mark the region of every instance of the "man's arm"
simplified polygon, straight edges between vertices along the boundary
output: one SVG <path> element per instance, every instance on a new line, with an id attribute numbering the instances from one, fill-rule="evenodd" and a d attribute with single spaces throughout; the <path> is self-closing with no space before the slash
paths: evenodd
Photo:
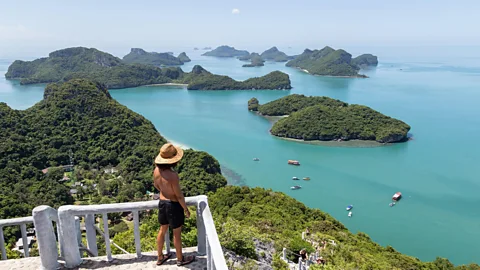
<path id="1" fill-rule="evenodd" d="M 180 187 L 178 175 L 176 173 L 172 180 L 171 179 L 171 184 L 174 192 L 178 201 L 181 205 L 185 212 L 188 218 L 190 214 L 187 206 L 185 202 L 185 200 L 183 192 L 182 192 Z"/>

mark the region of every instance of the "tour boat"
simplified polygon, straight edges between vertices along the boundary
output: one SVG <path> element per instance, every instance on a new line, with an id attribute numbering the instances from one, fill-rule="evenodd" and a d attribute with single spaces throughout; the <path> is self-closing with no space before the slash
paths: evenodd
<path id="1" fill-rule="evenodd" d="M 291 178 L 293 179 L 291 180 L 299 180 L 299 178 L 295 176 Z"/>
<path id="2" fill-rule="evenodd" d="M 348 214 L 348 217 L 352 217 L 352 212 L 351 210 Z"/>
<path id="3" fill-rule="evenodd" d="M 296 165 L 296 166 L 300 165 L 300 162 L 296 160 L 288 160 L 288 164 L 291 165 Z"/>
<path id="4" fill-rule="evenodd" d="M 397 192 L 393 195 L 392 199 L 393 201 L 397 201 L 400 200 L 402 195 L 401 192 Z"/>
<path id="5" fill-rule="evenodd" d="M 297 186 L 292 186 L 291 188 L 292 190 L 296 190 L 301 188 L 301 186 L 295 185 Z"/>
<path id="6" fill-rule="evenodd" d="M 304 177 L 303 180 L 307 180 L 306 181 L 310 180 L 310 177 Z"/>
<path id="7" fill-rule="evenodd" d="M 347 211 L 350 211 L 353 207 L 353 205 L 348 205 L 346 208 Z"/>
<path id="8" fill-rule="evenodd" d="M 253 158 L 253 161 L 259 161 L 259 158 Z"/>

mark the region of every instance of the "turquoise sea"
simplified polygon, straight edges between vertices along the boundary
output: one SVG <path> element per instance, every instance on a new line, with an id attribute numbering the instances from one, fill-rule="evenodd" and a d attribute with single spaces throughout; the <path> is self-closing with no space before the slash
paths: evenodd
<path id="1" fill-rule="evenodd" d="M 397 250 L 424 260 L 432 260 L 437 256 L 447 257 L 456 264 L 475 262 L 480 263 L 480 157 L 480 47 L 453 48 L 373 47 L 368 48 L 346 47 L 354 55 L 370 52 L 379 56 L 380 65 L 375 69 L 364 72 L 371 78 L 363 79 L 317 77 L 286 67 L 281 63 L 269 63 L 259 68 L 241 68 L 243 63 L 235 59 L 220 59 L 200 56 L 201 51 L 186 51 L 193 61 L 181 68 L 188 71 L 197 63 L 211 72 L 228 75 L 239 80 L 262 75 L 274 70 L 280 70 L 289 74 L 294 88 L 289 91 L 188 91 L 181 87 L 150 86 L 111 91 L 112 97 L 152 121 L 163 136 L 181 144 L 211 153 L 225 166 L 241 176 L 241 184 L 264 187 L 287 193 L 311 207 L 317 207 L 337 218 L 353 232 L 362 231 L 381 244 L 393 246 Z M 398 118 L 411 125 L 412 141 L 388 146 L 364 148 L 320 146 L 280 140 L 269 135 L 270 122 L 247 111 L 247 100 L 256 96 L 262 104 L 292 93 L 333 97 L 347 102 L 367 105 L 387 115 Z M 17 109 L 26 109 L 41 99 L 44 85 L 20 86 L 17 82 L 4 80 L 3 75 L 0 79 L 0 100 Z M 396 191 L 401 191 L 404 197 L 394 208 L 387 206 Z M 4 74 L 12 60 L 4 59 L 0 61 L 0 73 Z M 353 217 L 348 219 L 345 207 L 354 203 Z M 298 159 L 302 165 L 297 167 L 287 165 L 287 159 Z M 310 181 L 291 181 L 292 176 L 311 177 Z M 279 48 L 290 54 L 300 53 L 302 49 Z M 304 189 L 292 191 L 289 186 L 301 184 Z M 259 162 L 251 161 L 258 156 Z"/>

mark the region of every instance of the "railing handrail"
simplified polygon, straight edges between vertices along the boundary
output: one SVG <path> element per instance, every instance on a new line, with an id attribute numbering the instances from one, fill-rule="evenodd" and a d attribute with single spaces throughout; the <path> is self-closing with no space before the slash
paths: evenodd
<path id="1" fill-rule="evenodd" d="M 29 257 L 29 248 L 28 244 L 26 228 L 26 224 L 30 224 L 34 222 L 33 218 L 34 217 L 31 216 L 27 217 L 22 217 L 7 219 L 0 219 L 0 249 L 1 257 L 2 261 L 7 259 L 6 248 L 3 231 L 3 227 L 12 226 L 20 226 L 22 238 L 24 254 L 24 257 Z"/>
<path id="2" fill-rule="evenodd" d="M 29 216 L 27 217 L 22 217 L 6 219 L 0 219 L 0 227 L 13 226 L 17 225 L 33 223 L 33 216 Z"/>
<path id="3" fill-rule="evenodd" d="M 203 219 L 205 227 L 208 245 L 209 251 L 211 252 L 214 266 L 216 266 L 212 269 L 227 269 L 227 266 L 223 252 L 218 236 L 210 209 L 207 203 L 203 211 Z M 204 196 L 205 203 L 208 197 Z M 207 264 L 207 269 L 209 269 L 208 266 Z M 208 260 L 207 263 L 208 265 Z"/>

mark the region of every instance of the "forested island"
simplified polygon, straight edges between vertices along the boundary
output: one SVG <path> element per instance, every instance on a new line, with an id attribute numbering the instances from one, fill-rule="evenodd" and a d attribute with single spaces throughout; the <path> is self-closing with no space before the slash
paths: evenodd
<path id="1" fill-rule="evenodd" d="M 202 56 L 206 56 L 223 57 L 237 57 L 249 55 L 249 52 L 245 50 L 238 50 L 233 47 L 228 46 L 226 45 L 222 45 L 224 46 L 220 46 L 213 50 L 202 54 Z"/>
<path id="2" fill-rule="evenodd" d="M 194 90 L 210 90 L 214 89 L 233 90 L 260 89 L 290 89 L 291 87 L 288 75 L 280 72 L 275 72 L 259 78 L 253 78 L 242 82 L 238 82 L 226 76 L 216 75 L 206 71 L 200 66 L 194 67 L 192 74 L 184 71 L 178 67 L 165 67 L 161 68 L 148 64 L 128 64 L 113 55 L 94 49 L 77 47 L 60 50 L 50 53 L 49 57 L 37 59 L 33 61 L 23 61 L 17 60 L 10 65 L 5 77 L 9 79 L 19 79 L 21 84 L 46 83 L 67 81 L 71 79 L 88 79 L 103 84 L 110 89 L 133 87 L 144 85 L 171 83 L 188 84 L 187 89 Z M 194 71 L 201 68 L 201 72 Z M 175 57 L 167 53 L 171 57 Z"/>
<path id="3" fill-rule="evenodd" d="M 262 53 L 261 54 L 262 59 L 269 61 L 281 62 L 285 62 L 291 59 L 289 56 L 288 56 L 283 52 L 279 51 L 277 47 L 273 47 L 267 50 Z"/>
<path id="4" fill-rule="evenodd" d="M 279 51 L 277 47 L 274 46 L 260 54 L 252 52 L 250 54 L 237 57 L 239 60 L 244 61 L 250 61 L 254 59 L 254 58 L 258 58 L 256 59 L 257 63 L 259 59 L 263 61 L 263 62 L 267 61 L 284 62 L 295 58 L 292 56 L 288 56 L 283 52 Z"/>
<path id="5" fill-rule="evenodd" d="M 330 76 L 353 77 L 360 77 L 365 78 L 366 76 L 358 73 L 361 68 L 371 66 L 376 66 L 378 63 L 377 57 L 370 54 L 364 54 L 352 59 L 352 55 L 341 49 L 335 50 L 332 48 L 327 46 L 320 50 L 313 50 L 305 49 L 303 53 L 292 60 L 286 63 L 286 66 L 298 68 L 314 75 Z"/>
<path id="6" fill-rule="evenodd" d="M 123 58 L 123 62 L 130 64 L 144 64 L 158 66 L 169 66 L 182 65 L 186 62 L 192 61 L 188 57 L 184 51 L 177 57 L 173 56 L 171 53 L 167 53 L 147 52 L 140 48 L 132 48 L 129 54 L 125 55 Z"/>
<path id="7" fill-rule="evenodd" d="M 192 72 L 184 75 L 181 79 L 176 81 L 188 84 L 187 89 L 192 90 L 256 90 L 260 89 L 283 90 L 291 89 L 291 83 L 288 74 L 279 71 L 275 71 L 261 77 L 250 78 L 244 81 L 237 81 L 227 76 L 217 75 L 211 73 L 207 71 L 200 66 L 196 65 L 192 70 Z"/>
<path id="8" fill-rule="evenodd" d="M 249 58 L 251 62 L 250 64 L 245 64 L 241 67 L 253 67 L 264 66 L 264 62 L 265 62 L 262 58 L 258 53 L 251 53 L 249 56 Z"/>
<path id="9" fill-rule="evenodd" d="M 260 105 L 256 99 L 251 99 L 248 103 L 249 110 L 256 111 L 260 114 L 266 116 L 288 116 L 274 123 L 270 131 L 272 135 L 276 136 L 307 141 L 317 140 L 321 141 L 342 140 L 359 140 L 376 141 L 382 143 L 386 143 L 403 142 L 408 140 L 407 134 L 410 129 L 410 126 L 399 120 L 384 115 L 366 106 L 352 104 L 350 105 L 344 102 L 326 97 L 308 97 L 303 95 L 293 94 L 262 105 Z"/>

